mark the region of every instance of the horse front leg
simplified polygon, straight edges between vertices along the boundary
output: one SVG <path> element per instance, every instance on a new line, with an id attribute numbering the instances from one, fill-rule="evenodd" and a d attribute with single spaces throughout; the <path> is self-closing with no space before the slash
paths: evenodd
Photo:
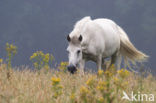
<path id="1" fill-rule="evenodd" d="M 102 69 L 102 54 L 100 54 L 97 58 L 97 69 L 100 70 Z"/>
<path id="2" fill-rule="evenodd" d="M 84 59 L 83 58 L 80 62 L 79 67 L 81 75 L 82 74 L 84 74 L 85 62 L 87 61 Z"/>

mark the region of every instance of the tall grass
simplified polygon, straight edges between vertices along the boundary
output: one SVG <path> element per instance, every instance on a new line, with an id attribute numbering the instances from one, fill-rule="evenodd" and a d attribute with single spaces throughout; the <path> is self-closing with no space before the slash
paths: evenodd
<path id="1" fill-rule="evenodd" d="M 67 72 L 62 71 L 58 71 L 49 69 L 48 72 L 44 73 L 45 69 L 43 67 L 41 70 L 31 71 L 31 70 L 27 68 L 21 70 L 9 69 L 10 70 L 6 69 L 8 67 L 4 64 L 1 64 L 0 69 L 0 103 L 131 103 L 127 100 L 123 100 L 121 99 L 123 95 L 122 92 L 124 91 L 130 94 L 132 90 L 133 91 L 137 93 L 139 90 L 139 92 L 148 94 L 148 93 L 156 95 L 156 82 L 155 77 L 153 77 L 150 73 L 149 75 L 145 77 L 141 77 L 138 75 L 123 69 L 119 71 L 114 70 L 116 69 L 111 69 L 108 71 L 98 71 L 98 73 L 86 72 L 85 75 L 81 75 L 79 72 L 73 75 Z M 10 72 L 10 78 L 7 78 L 7 74 L 8 70 Z M 140 102 L 142 103 L 149 103 L 145 101 L 144 102 Z M 141 78 L 142 82 L 140 84 L 140 79 Z M 139 102 L 131 102 L 134 103 L 139 103 Z M 140 87 L 142 88 L 140 92 Z"/>

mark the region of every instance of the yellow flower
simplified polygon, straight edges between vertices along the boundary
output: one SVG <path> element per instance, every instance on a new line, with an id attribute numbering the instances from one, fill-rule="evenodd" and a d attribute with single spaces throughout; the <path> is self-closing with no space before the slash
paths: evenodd
<path id="1" fill-rule="evenodd" d="M 6 51 L 10 54 L 14 54 L 14 56 L 17 52 L 17 47 L 12 44 L 6 43 Z"/>
<path id="2" fill-rule="evenodd" d="M 118 85 L 116 86 L 120 85 L 120 81 L 119 80 L 117 77 L 114 77 L 113 80 L 115 85 Z"/>
<path id="3" fill-rule="evenodd" d="M 80 88 L 80 93 L 83 95 L 87 95 L 85 94 L 89 93 L 88 87 L 87 89 L 85 86 L 83 86 Z"/>
<path id="4" fill-rule="evenodd" d="M 30 60 L 33 59 L 33 56 L 30 56 Z"/>
<path id="5" fill-rule="evenodd" d="M 10 48 L 14 48 L 14 47 L 11 43 Z"/>
<path id="6" fill-rule="evenodd" d="M 113 63 L 110 68 L 113 69 L 115 68 L 115 65 Z"/>
<path id="7" fill-rule="evenodd" d="M 37 53 L 33 53 L 33 54 L 30 58 L 31 60 L 37 56 Z"/>
<path id="8" fill-rule="evenodd" d="M 38 67 L 38 63 L 36 62 L 33 63 L 33 64 L 36 69 Z"/>
<path id="9" fill-rule="evenodd" d="M 109 71 L 113 74 L 111 75 L 115 75 L 117 72 L 114 64 L 112 64 L 110 68 L 109 67 Z"/>
<path id="10" fill-rule="evenodd" d="M 67 66 L 68 64 L 68 62 L 61 62 L 61 66 Z"/>
<path id="11" fill-rule="evenodd" d="M 104 103 L 104 98 L 103 97 L 99 97 L 98 99 L 98 103 Z"/>
<path id="12" fill-rule="evenodd" d="M 126 88 L 128 84 L 128 82 L 126 81 L 122 83 L 121 86 L 122 89 L 126 89 Z"/>
<path id="13" fill-rule="evenodd" d="M 76 96 L 75 97 L 75 93 L 71 93 L 70 98 L 72 100 L 74 100 Z"/>
<path id="14" fill-rule="evenodd" d="M 51 79 L 52 81 L 52 85 L 53 85 L 60 84 L 58 83 L 62 80 L 61 79 L 56 77 L 52 77 Z"/>
<path id="15" fill-rule="evenodd" d="M 59 70 L 64 71 L 67 69 L 68 62 L 61 62 L 59 68 Z"/>
<path id="16" fill-rule="evenodd" d="M 95 88 L 101 91 L 103 91 L 107 90 L 107 88 L 102 86 L 97 86 L 97 88 Z"/>
<path id="17" fill-rule="evenodd" d="M 48 70 L 50 68 L 47 64 L 46 66 L 45 64 L 44 69 Z"/>
<path id="18" fill-rule="evenodd" d="M 6 43 L 6 48 L 4 49 L 6 49 L 8 61 L 7 60 L 8 68 L 11 68 L 11 64 L 12 58 L 17 52 L 17 47 L 12 44 Z"/>
<path id="19" fill-rule="evenodd" d="M 95 80 L 95 76 L 94 76 L 90 78 L 86 81 L 86 84 L 89 86 L 94 86 Z"/>
<path id="20" fill-rule="evenodd" d="M 105 81 L 99 81 L 98 86 L 95 88 L 101 91 L 103 91 L 107 89 L 107 84 L 109 84 Z"/>
<path id="21" fill-rule="evenodd" d="M 108 70 L 107 69 L 104 73 L 107 78 L 111 77 L 113 74 Z"/>
<path id="22" fill-rule="evenodd" d="M 43 61 L 47 63 L 49 62 L 49 60 L 50 54 L 48 53 L 44 55 L 44 57 Z"/>
<path id="23" fill-rule="evenodd" d="M 43 58 L 45 55 L 42 51 L 37 51 L 37 54 L 41 57 Z"/>
<path id="24" fill-rule="evenodd" d="M 36 62 L 37 62 L 38 65 L 35 66 L 39 67 L 36 69 L 40 69 L 39 70 L 43 68 L 48 69 L 48 65 L 50 68 L 49 64 L 50 66 L 50 60 L 52 63 L 52 61 L 54 57 L 53 58 L 52 54 L 46 53 L 48 54 L 44 54 L 42 51 L 38 51 L 34 53 L 32 54 L 34 55 L 30 56 L 30 61 L 31 59 L 33 63 Z"/>
<path id="25" fill-rule="evenodd" d="M 0 63 L 4 62 L 2 61 L 4 60 L 0 58 Z"/>
<path id="26" fill-rule="evenodd" d="M 62 85 L 58 85 L 57 87 L 58 89 L 62 89 L 64 87 Z"/>
<path id="27" fill-rule="evenodd" d="M 60 92 L 55 92 L 53 96 L 54 98 L 58 98 L 58 95 L 59 97 L 62 93 L 62 91 L 58 91 Z"/>
<path id="28" fill-rule="evenodd" d="M 125 77 L 129 76 L 130 72 L 129 71 L 125 69 L 122 69 L 117 71 L 119 75 L 121 78 L 125 78 Z"/>
<path id="29" fill-rule="evenodd" d="M 104 71 L 99 69 L 98 72 L 98 76 L 102 76 L 104 73 Z"/>

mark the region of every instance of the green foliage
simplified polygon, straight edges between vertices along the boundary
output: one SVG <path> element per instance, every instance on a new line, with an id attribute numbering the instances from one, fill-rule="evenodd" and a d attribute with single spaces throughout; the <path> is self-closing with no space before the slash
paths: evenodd
<path id="1" fill-rule="evenodd" d="M 64 72 L 68 71 L 67 70 L 67 65 L 70 63 L 66 62 L 62 62 L 59 64 L 59 68 L 58 66 L 59 71 Z"/>
<path id="2" fill-rule="evenodd" d="M 52 77 L 51 79 L 52 83 L 52 89 L 54 93 L 53 94 L 53 98 L 57 99 L 61 94 L 62 96 L 62 90 L 63 86 L 61 85 L 60 84 L 61 79 L 56 77 Z"/>
<path id="3" fill-rule="evenodd" d="M 17 52 L 17 47 L 16 46 L 12 44 L 6 43 L 6 47 L 7 57 L 7 64 L 8 68 L 12 68 L 12 63 L 11 65 L 12 59 Z"/>
<path id="4" fill-rule="evenodd" d="M 50 62 L 51 64 L 54 59 L 53 55 L 48 53 L 44 54 L 42 51 L 38 51 L 34 53 L 33 54 L 30 58 L 30 59 L 33 63 L 34 67 L 39 70 L 42 68 L 49 69 L 50 65 Z"/>

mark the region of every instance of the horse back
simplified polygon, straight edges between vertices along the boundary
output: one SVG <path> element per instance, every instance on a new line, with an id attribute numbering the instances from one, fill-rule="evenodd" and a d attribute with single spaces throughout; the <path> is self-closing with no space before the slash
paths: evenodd
<path id="1" fill-rule="evenodd" d="M 88 51 L 89 53 L 93 53 L 95 55 L 99 55 L 97 54 L 101 53 L 106 57 L 110 56 L 111 55 L 118 49 L 119 49 L 120 45 L 120 38 L 118 32 L 116 28 L 116 24 L 111 20 L 107 19 L 97 19 L 93 20 L 94 21 L 88 23 L 85 28 L 83 32 L 84 32 L 84 35 L 83 35 L 86 41 L 83 42 L 87 44 L 88 44 Z"/>

